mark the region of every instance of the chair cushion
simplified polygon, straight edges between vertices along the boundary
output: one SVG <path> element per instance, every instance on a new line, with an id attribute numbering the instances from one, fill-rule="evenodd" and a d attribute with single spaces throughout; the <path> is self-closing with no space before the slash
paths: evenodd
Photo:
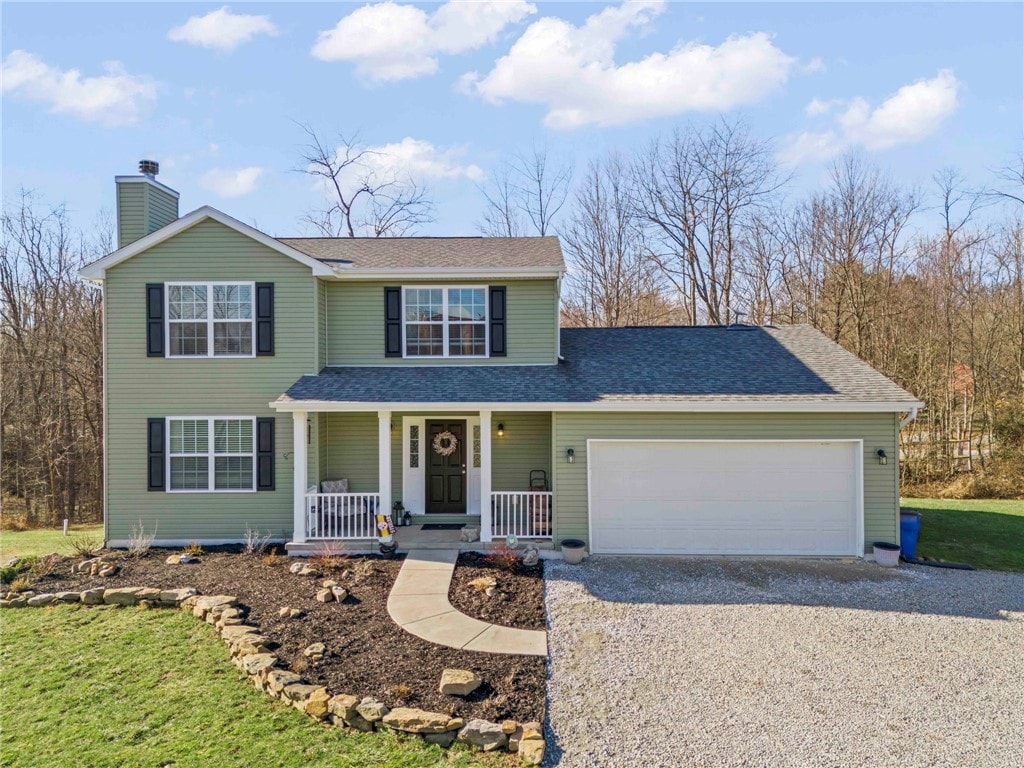
<path id="1" fill-rule="evenodd" d="M 325 480 L 321 482 L 321 493 L 348 493 L 349 487 L 348 479 L 341 479 L 337 480 Z"/>

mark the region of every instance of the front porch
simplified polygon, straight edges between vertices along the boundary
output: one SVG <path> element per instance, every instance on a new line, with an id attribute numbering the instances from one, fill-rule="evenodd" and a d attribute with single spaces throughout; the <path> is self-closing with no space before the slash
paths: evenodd
<path id="1" fill-rule="evenodd" d="M 511 535 L 549 547 L 554 531 L 554 495 L 551 489 L 551 413 L 542 412 L 495 413 L 488 411 L 457 413 L 415 413 L 380 410 L 350 412 L 293 412 L 295 467 L 293 536 L 286 549 L 291 554 L 308 554 L 337 546 L 348 551 L 377 549 L 377 514 L 391 513 L 400 501 L 413 525 L 397 527 L 396 540 L 400 551 L 419 548 L 485 549 Z M 461 529 L 424 530 L 424 525 L 441 523 L 480 529 L 478 541 L 461 542 Z"/>

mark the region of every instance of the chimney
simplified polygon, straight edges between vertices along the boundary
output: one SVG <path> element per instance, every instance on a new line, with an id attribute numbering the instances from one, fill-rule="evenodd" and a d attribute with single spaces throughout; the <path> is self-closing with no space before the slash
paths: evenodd
<path id="1" fill-rule="evenodd" d="M 140 176 L 115 176 L 118 237 L 118 249 L 123 247 L 163 227 L 177 219 L 179 215 L 178 204 L 179 193 L 156 180 L 159 169 L 158 162 L 151 160 L 141 160 L 138 165 Z"/>

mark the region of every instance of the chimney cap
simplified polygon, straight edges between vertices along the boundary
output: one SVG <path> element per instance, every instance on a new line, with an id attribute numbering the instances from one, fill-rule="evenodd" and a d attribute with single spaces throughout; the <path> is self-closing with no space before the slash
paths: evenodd
<path id="1" fill-rule="evenodd" d="M 155 177 L 159 172 L 159 162 L 144 159 L 139 161 L 138 167 L 141 174 L 151 177 Z"/>

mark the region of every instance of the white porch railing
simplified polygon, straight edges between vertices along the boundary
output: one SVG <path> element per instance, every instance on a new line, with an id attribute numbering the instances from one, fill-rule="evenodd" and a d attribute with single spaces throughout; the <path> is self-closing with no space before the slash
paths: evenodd
<path id="1" fill-rule="evenodd" d="M 380 493 L 323 493 L 307 492 L 306 497 L 306 540 L 360 539 L 377 539 L 375 516 L 380 505 Z"/>
<path id="2" fill-rule="evenodd" d="M 511 534 L 523 538 L 552 538 L 552 520 L 553 492 L 523 491 L 521 492 L 492 492 L 491 513 L 492 517 L 491 532 L 493 538 L 502 538 Z"/>

